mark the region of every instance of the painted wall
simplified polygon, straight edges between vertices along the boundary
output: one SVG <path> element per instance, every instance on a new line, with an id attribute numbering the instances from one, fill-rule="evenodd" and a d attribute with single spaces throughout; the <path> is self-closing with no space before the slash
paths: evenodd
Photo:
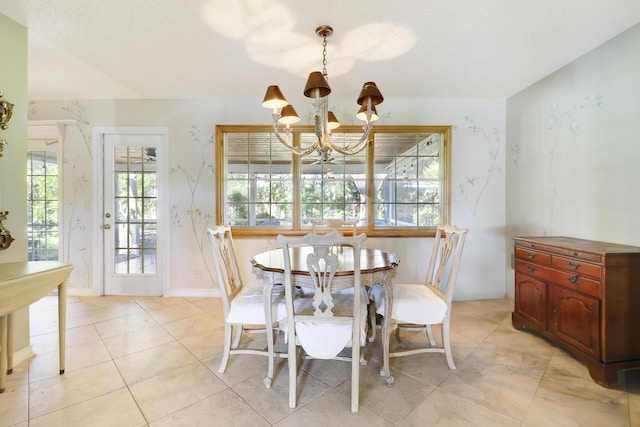
<path id="1" fill-rule="evenodd" d="M 173 100 L 34 101 L 28 113 L 31 120 L 75 120 L 67 125 L 64 140 L 64 198 L 66 235 L 68 239 L 68 259 L 77 267 L 70 280 L 71 292 L 82 293 L 93 292 L 92 273 L 92 250 L 93 218 L 100 213 L 92 211 L 91 201 L 93 180 L 90 160 L 99 153 L 91 153 L 91 127 L 96 126 L 163 126 L 169 128 L 171 234 L 169 295 L 210 295 L 217 292 L 210 274 L 212 267 L 204 232 L 206 227 L 212 225 L 215 210 L 214 177 L 214 133 L 216 124 L 269 124 L 270 113 L 260 105 L 264 87 L 256 87 L 256 97 L 251 99 L 229 98 Z M 389 125 L 453 125 L 452 200 L 452 223 L 470 229 L 459 275 L 456 299 L 492 298 L 503 297 L 505 292 L 504 218 L 505 104 L 503 100 L 426 100 L 386 99 L 379 110 L 382 115 L 381 123 Z M 422 282 L 432 239 L 370 239 L 366 244 L 397 252 L 401 260 L 396 282 Z M 251 255 L 274 246 L 274 241 L 247 239 L 237 239 L 236 245 L 242 265 L 242 274 L 248 282 L 254 281 L 249 262 Z M 338 112 L 355 110 L 355 101 L 332 98 L 333 109 Z M 297 107 L 301 117 L 305 117 L 304 107 Z"/>
<path id="2" fill-rule="evenodd" d="M 15 240 L 8 249 L 0 250 L 0 263 L 27 261 L 26 198 L 26 138 L 27 106 L 27 29 L 0 14 L 0 40 L 2 40 L 2 57 L 0 77 L 0 90 L 3 94 L 3 99 L 14 104 L 12 118 L 6 130 L 0 129 L 0 138 L 4 138 L 7 142 L 0 158 L 0 211 L 9 211 L 8 219 L 2 222 Z M 14 348 L 18 354 L 25 354 L 24 349 L 29 347 L 28 308 L 14 314 Z M 13 363 L 21 362 L 16 359 Z"/>
<path id="3" fill-rule="evenodd" d="M 560 235 L 640 246 L 640 230 L 637 225 L 640 218 L 640 88 L 640 24 L 627 31 L 507 100 L 506 224 L 508 237 L 516 235 Z M 508 269 L 507 294 L 513 296 L 513 270 Z M 508 258 L 513 251 L 511 238 L 506 238 L 505 249 Z"/>

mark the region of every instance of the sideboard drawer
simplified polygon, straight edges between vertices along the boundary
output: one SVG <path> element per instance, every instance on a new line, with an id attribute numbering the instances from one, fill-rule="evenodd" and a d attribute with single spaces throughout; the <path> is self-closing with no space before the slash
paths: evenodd
<path id="1" fill-rule="evenodd" d="M 565 271 L 591 277 L 596 280 L 601 280 L 601 266 L 587 263 L 577 259 L 567 258 L 557 256 L 553 256 L 552 261 L 552 266 Z"/>
<path id="2" fill-rule="evenodd" d="M 525 260 L 529 261 L 533 261 L 538 264 L 551 265 L 551 256 L 548 254 L 532 250 L 521 248 L 516 247 L 515 252 L 516 258 Z"/>
<path id="3" fill-rule="evenodd" d="M 572 289 L 597 298 L 601 298 L 601 287 L 600 282 L 589 279 L 578 274 L 562 273 L 558 273 L 556 277 L 555 283 L 564 287 Z"/>
<path id="4" fill-rule="evenodd" d="M 598 298 L 600 297 L 600 282 L 592 280 L 577 273 L 570 273 L 539 265 L 533 263 L 520 260 L 516 260 L 516 271 L 524 273 L 547 282 L 551 282 Z"/>

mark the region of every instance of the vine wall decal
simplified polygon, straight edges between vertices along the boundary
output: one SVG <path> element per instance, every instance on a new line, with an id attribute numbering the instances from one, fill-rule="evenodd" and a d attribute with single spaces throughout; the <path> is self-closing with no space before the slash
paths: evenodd
<path id="1" fill-rule="evenodd" d="M 87 227 L 83 221 L 79 206 L 84 205 L 84 211 L 89 211 L 89 201 L 81 202 L 82 197 L 91 194 L 90 187 L 91 183 L 86 173 L 91 173 L 92 145 L 91 128 L 89 124 L 83 117 L 84 107 L 76 101 L 72 101 L 61 108 L 74 122 L 73 127 L 78 130 L 90 161 L 83 158 L 82 151 L 74 151 L 67 149 L 63 149 L 66 179 L 64 180 L 72 183 L 71 192 L 65 191 L 65 203 L 67 207 L 65 215 L 68 221 L 65 227 L 66 232 L 65 261 L 70 262 L 72 254 L 81 254 L 87 251 L 86 245 L 72 250 L 73 245 L 76 240 L 86 244 L 87 240 L 82 238 L 76 238 L 76 234 L 86 231 Z M 82 267 L 77 271 L 88 272 L 89 268 L 85 256 L 73 261 L 77 265 L 82 258 Z M 67 157 L 68 152 L 74 152 L 77 158 L 73 160 Z M 89 283 L 85 280 L 82 287 L 90 287 Z"/>
<path id="2" fill-rule="evenodd" d="M 85 108 L 76 101 L 72 101 L 66 105 L 62 107 L 62 108 L 75 123 L 74 125 L 79 132 L 85 144 L 88 153 L 90 158 L 92 158 L 92 146 L 91 129 L 88 123 L 83 119 L 83 115 Z"/>
<path id="3" fill-rule="evenodd" d="M 193 145 L 197 147 L 198 154 L 192 157 L 201 159 L 199 166 L 196 168 L 186 168 L 179 164 L 169 170 L 171 174 L 179 174 L 185 179 L 189 190 L 190 198 L 189 205 L 186 212 L 188 216 L 188 226 L 191 231 L 192 238 L 199 250 L 202 262 L 206 269 L 212 284 L 215 283 L 214 277 L 208 262 L 207 263 L 208 242 L 206 234 L 206 229 L 212 225 L 211 223 L 213 216 L 204 209 L 198 206 L 196 202 L 196 194 L 200 189 L 203 179 L 207 174 L 211 174 L 213 181 L 213 176 L 215 172 L 212 162 L 208 159 L 212 159 L 210 147 L 215 143 L 215 135 L 209 136 L 206 141 L 201 141 L 199 127 L 193 124 L 190 133 Z M 182 227 L 182 220 L 178 205 L 173 205 L 171 209 L 171 217 L 172 229 Z"/>
<path id="4" fill-rule="evenodd" d="M 520 154 L 520 146 L 519 144 L 515 144 L 511 150 L 511 158 L 513 162 L 515 167 L 519 166 L 518 165 L 518 161 Z"/>
<path id="5" fill-rule="evenodd" d="M 64 260 L 68 262 L 70 261 L 72 241 L 72 237 L 75 231 L 82 231 L 86 230 L 86 225 L 82 222 L 80 214 L 77 212 L 78 206 L 78 197 L 80 192 L 83 191 L 82 187 L 86 186 L 88 182 L 85 174 L 83 173 L 78 174 L 76 163 L 72 163 L 65 159 L 64 162 L 66 166 L 65 171 L 71 171 L 70 175 L 73 177 L 73 182 L 72 197 L 65 197 L 65 203 L 68 208 L 68 222 L 66 229 L 66 240 Z M 82 252 L 86 250 L 85 247 L 77 249 L 78 252 Z"/>
<path id="6" fill-rule="evenodd" d="M 465 181 L 459 184 L 459 190 L 461 194 L 465 199 L 468 206 L 475 217 L 480 201 L 484 192 L 488 186 L 494 174 L 501 171 L 498 161 L 498 157 L 502 143 L 502 136 L 500 131 L 494 128 L 488 131 L 476 123 L 473 118 L 469 116 L 464 116 L 467 126 L 475 135 L 479 136 L 481 141 L 487 145 L 488 162 L 486 175 L 480 176 L 470 176 L 465 173 Z"/>
<path id="7" fill-rule="evenodd" d="M 552 132 L 551 145 L 548 153 L 549 157 L 548 168 L 547 172 L 548 178 L 549 215 L 548 220 L 548 230 L 545 230 L 545 235 L 552 234 L 555 208 L 557 198 L 559 191 L 554 182 L 554 162 L 557 149 L 562 140 L 563 131 L 568 130 L 575 135 L 580 128 L 577 116 L 580 111 L 587 108 L 598 109 L 603 107 L 604 101 L 602 96 L 585 96 L 582 100 L 566 110 L 561 110 L 560 104 L 556 102 L 552 104 L 548 120 L 549 124 L 547 129 Z"/>

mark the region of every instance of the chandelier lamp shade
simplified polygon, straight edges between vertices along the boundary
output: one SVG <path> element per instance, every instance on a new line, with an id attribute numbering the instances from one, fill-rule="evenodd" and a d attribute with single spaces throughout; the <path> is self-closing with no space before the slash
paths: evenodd
<path id="1" fill-rule="evenodd" d="M 300 119 L 294 108 L 288 102 L 277 85 L 271 85 L 267 89 L 262 105 L 272 110 L 273 127 L 276 138 L 294 154 L 304 156 L 316 151 L 321 155 L 327 156 L 332 150 L 344 155 L 353 155 L 359 153 L 366 147 L 369 140 L 369 135 L 374 122 L 379 118 L 375 107 L 385 100 L 374 82 L 365 82 L 357 99 L 357 103 L 361 106 L 356 115 L 357 118 L 365 122 L 363 127 L 364 131 L 358 141 L 348 144 L 335 144 L 330 136 L 332 131 L 341 125 L 334 113 L 328 109 L 330 89 L 326 68 L 327 60 L 327 38 L 334 32 L 330 26 L 324 25 L 316 28 L 316 34 L 323 38 L 323 70 L 311 72 L 309 76 L 303 92 L 306 97 L 313 99 L 313 104 L 315 111 L 314 120 L 315 132 L 317 137 L 314 143 L 303 147 L 295 146 L 291 139 L 291 125 L 297 123 Z"/>

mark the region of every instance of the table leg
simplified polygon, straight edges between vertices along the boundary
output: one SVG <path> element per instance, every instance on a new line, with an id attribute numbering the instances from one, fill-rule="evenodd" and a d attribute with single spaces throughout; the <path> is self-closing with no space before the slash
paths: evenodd
<path id="1" fill-rule="evenodd" d="M 381 327 L 381 331 L 383 348 L 383 366 L 384 374 L 388 386 L 392 386 L 394 382 L 394 379 L 390 372 L 389 359 L 389 343 L 390 337 L 391 317 L 393 302 L 393 290 L 390 280 L 385 280 L 383 284 L 384 292 L 384 299 L 385 309 Z"/>
<path id="2" fill-rule="evenodd" d="M 66 315 L 67 283 L 67 279 L 63 283 L 58 286 L 58 306 L 59 328 L 59 360 L 60 374 L 64 374 L 65 370 L 65 360 L 66 338 Z"/>
<path id="3" fill-rule="evenodd" d="M 7 368 L 7 375 L 12 374 L 13 368 L 13 357 L 14 353 L 13 346 L 14 342 L 13 335 L 13 313 L 9 313 L 7 316 L 6 346 L 7 350 L 6 353 L 7 365 L 6 370 Z"/>
<path id="4" fill-rule="evenodd" d="M 7 346 L 7 317 L 7 315 L 0 316 L 0 393 L 4 392 L 6 387 L 7 363 L 7 355 L 8 351 Z"/>

